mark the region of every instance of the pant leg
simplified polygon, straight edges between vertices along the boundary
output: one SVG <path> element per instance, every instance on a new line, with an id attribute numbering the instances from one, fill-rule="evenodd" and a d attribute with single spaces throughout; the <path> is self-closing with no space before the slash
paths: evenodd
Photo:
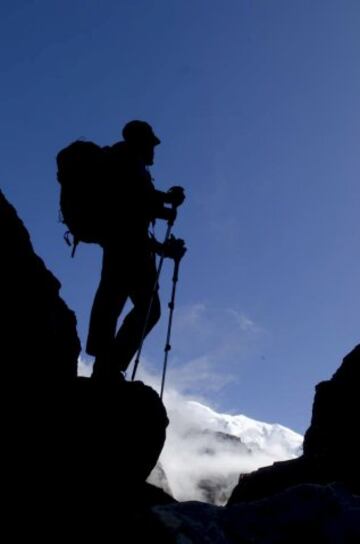
<path id="1" fill-rule="evenodd" d="M 126 265 L 126 257 L 120 254 L 116 247 L 104 247 L 101 277 L 91 311 L 86 350 L 88 354 L 98 356 L 108 354 L 112 351 L 116 332 L 116 327 L 118 318 L 125 304 L 126 300 L 129 295 L 127 276 L 124 272 Z"/>
<path id="2" fill-rule="evenodd" d="M 134 257 L 132 264 L 132 271 L 129 286 L 129 295 L 134 307 L 125 318 L 121 327 L 116 335 L 114 347 L 114 359 L 119 370 L 126 370 L 139 347 L 146 323 L 145 337 L 160 319 L 160 301 L 157 290 L 157 286 L 155 286 L 157 272 L 154 258 L 150 251 L 144 251 Z"/>

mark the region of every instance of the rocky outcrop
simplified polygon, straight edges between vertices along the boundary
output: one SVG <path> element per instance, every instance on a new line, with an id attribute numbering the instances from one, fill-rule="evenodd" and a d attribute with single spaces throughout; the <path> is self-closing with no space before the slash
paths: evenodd
<path id="1" fill-rule="evenodd" d="M 5 489 L 16 490 L 16 506 L 27 527 L 32 525 L 34 534 L 46 537 L 43 521 L 58 529 L 64 540 L 70 531 L 82 539 L 92 538 L 94 534 L 120 535 L 123 542 L 125 533 L 135 534 L 142 529 L 136 521 L 139 517 L 148 515 L 150 507 L 156 504 L 167 504 L 175 501 L 172 497 L 145 481 L 158 459 L 164 443 L 167 423 L 166 411 L 155 391 L 140 382 L 129 382 L 101 384 L 88 378 L 78 378 L 66 386 L 50 387 L 29 404 L 25 413 L 22 399 L 17 399 L 23 408 L 22 417 L 11 418 L 12 427 L 6 435 L 7 466 L 9 479 Z"/>
<path id="2" fill-rule="evenodd" d="M 28 232 L 12 207 L 0 190 L 0 240 L 1 262 L 0 273 L 1 327 L 1 342 L 2 374 L 19 386 L 22 382 L 27 387 L 34 386 L 39 387 L 45 383 L 66 381 L 76 378 L 77 362 L 80 351 L 80 343 L 77 335 L 75 315 L 66 305 L 59 295 L 61 284 L 45 266 L 42 260 L 34 253 Z"/>
<path id="3" fill-rule="evenodd" d="M 168 421 L 166 411 L 157 393 L 151 388 L 140 382 L 103 383 L 87 378 L 79 378 L 68 391 L 67 399 L 63 401 L 65 426 L 63 442 L 65 446 L 63 458 L 69 458 L 69 466 L 74 452 L 77 452 L 77 457 L 81 462 L 81 471 L 90 482 L 91 487 L 111 486 L 115 494 L 119 497 L 122 490 L 144 482 L 156 464 L 164 443 Z"/>
<path id="4" fill-rule="evenodd" d="M 298 459 L 275 463 L 271 466 L 262 468 L 250 474 L 241 476 L 239 481 L 230 498 L 229 505 L 270 496 L 297 484 L 310 483 L 327 484 L 333 482 L 341 482 L 353 493 L 360 494 L 360 484 L 359 467 L 360 449 L 357 442 L 356 434 L 358 426 L 358 398 L 360 387 L 360 344 L 354 350 L 345 357 L 342 364 L 330 380 L 319 383 L 316 388 L 311 424 L 305 435 L 303 453 Z"/>
<path id="5" fill-rule="evenodd" d="M 305 457 L 318 459 L 321 464 L 325 464 L 334 480 L 344 479 L 350 483 L 359 473 L 360 448 L 358 444 L 356 434 L 359 423 L 358 419 L 359 409 L 360 375 L 360 344 L 354 350 L 345 357 L 341 365 L 330 380 L 321 382 L 316 387 L 316 392 L 313 407 L 311 424 L 305 435 L 303 448 Z"/>
<path id="6" fill-rule="evenodd" d="M 237 504 L 224 508 L 200 502 L 188 502 L 171 505 L 157 506 L 153 509 L 155 518 L 167 534 L 166 542 L 200 544 L 301 544 L 308 542 L 327 544 L 354 544 L 360 541 L 360 498 L 352 495 L 345 489 L 338 485 L 325 485 L 304 484 L 285 490 L 275 496 L 256 501 Z"/>

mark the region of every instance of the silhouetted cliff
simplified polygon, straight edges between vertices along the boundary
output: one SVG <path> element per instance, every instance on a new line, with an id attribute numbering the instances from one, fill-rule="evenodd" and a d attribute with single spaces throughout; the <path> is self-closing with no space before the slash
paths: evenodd
<path id="1" fill-rule="evenodd" d="M 248 475 L 242 476 L 230 499 L 229 504 L 262 498 L 280 492 L 292 486 L 307 483 L 326 484 L 334 482 L 338 482 L 344 485 L 353 493 L 360 494 L 360 486 L 359 465 L 360 449 L 357 442 L 358 414 L 358 400 L 360 388 L 360 344 L 352 352 L 345 357 L 342 364 L 330 380 L 319 383 L 316 387 L 311 424 L 305 435 L 303 450 L 303 455 L 297 459 L 275 463 L 271 466 L 262 468 Z"/>
<path id="2" fill-rule="evenodd" d="M 3 359 L 2 372 L 15 381 L 38 386 L 43 382 L 70 380 L 76 377 L 77 359 L 80 352 L 80 343 L 77 335 L 75 315 L 66 305 L 59 295 L 61 284 L 45 266 L 42 260 L 34 253 L 28 232 L 12 207 L 0 190 L 0 250 L 1 254 L 0 283 L 1 317 L 2 321 L 1 336 L 1 354 L 8 353 L 11 358 Z"/>

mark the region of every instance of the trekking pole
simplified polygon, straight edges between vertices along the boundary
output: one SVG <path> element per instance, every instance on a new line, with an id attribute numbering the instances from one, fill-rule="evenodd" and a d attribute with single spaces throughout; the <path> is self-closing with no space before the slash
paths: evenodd
<path id="1" fill-rule="evenodd" d="M 175 308 L 175 300 L 177 281 L 178 283 L 179 267 L 180 261 L 183 255 L 182 255 L 175 259 L 174 260 L 174 269 L 172 281 L 173 282 L 172 289 L 171 299 L 168 305 L 170 310 L 169 315 L 168 326 L 166 340 L 164 351 L 164 360 L 162 377 L 160 395 L 160 399 L 162 400 L 164 388 L 167 369 L 168 354 L 171 349 L 170 341 L 171 335 L 172 324 L 174 308 Z"/>
<path id="2" fill-rule="evenodd" d="M 157 288 L 159 279 L 165 256 L 164 249 L 161 254 L 157 270 L 156 277 L 152 291 L 148 308 L 145 320 L 141 338 L 139 347 L 136 356 L 133 370 L 131 380 L 134 381 L 137 370 L 139 363 L 143 345 L 146 334 L 147 327 L 150 316 L 152 305 Z M 173 225 L 173 221 L 168 221 L 166 235 L 163 244 L 165 245 L 168 241 L 170 237 L 171 231 Z"/>

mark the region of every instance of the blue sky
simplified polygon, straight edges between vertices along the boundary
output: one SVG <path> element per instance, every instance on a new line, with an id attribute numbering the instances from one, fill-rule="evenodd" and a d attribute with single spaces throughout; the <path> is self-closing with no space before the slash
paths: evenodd
<path id="1" fill-rule="evenodd" d="M 100 249 L 82 245 L 73 261 L 62 239 L 63 227 L 57 221 L 59 190 L 56 180 L 55 158 L 57 151 L 74 139 L 84 137 L 105 145 L 120 139 L 121 127 L 132 118 L 150 121 L 162 140 L 152 172 L 160 189 L 183 184 L 188 197 L 179 215 L 175 232 L 186 240 L 189 250 L 181 266 L 169 376 L 187 392 L 205 397 L 216 409 L 283 424 L 301 432 L 308 426 L 315 383 L 332 375 L 343 355 L 359 342 L 360 262 L 359 230 L 360 114 L 360 3 L 356 0 L 225 0 L 61 0 L 2 1 L 0 9 L 0 35 L 1 85 L 0 89 L 1 143 L 0 177 L 2 190 L 15 206 L 30 231 L 35 249 L 62 283 L 62 296 L 77 315 L 80 338 L 85 341 L 88 317 L 100 270 Z M 167 262 L 162 283 L 163 320 L 146 345 L 145 356 L 152 368 L 161 368 L 172 264 Z M 159 223 L 157 230 L 161 239 L 164 229 Z"/>

